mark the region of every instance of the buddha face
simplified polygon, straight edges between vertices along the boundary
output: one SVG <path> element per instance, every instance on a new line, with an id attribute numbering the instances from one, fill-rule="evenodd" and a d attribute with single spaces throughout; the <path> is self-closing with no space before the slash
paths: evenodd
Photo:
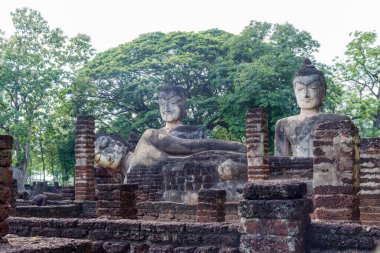
<path id="1" fill-rule="evenodd" d="M 128 151 L 127 147 L 121 142 L 114 139 L 109 136 L 105 135 L 101 135 L 96 139 L 95 144 L 95 163 L 102 168 L 114 170 L 119 170 L 121 166 L 124 157 Z"/>
<path id="2" fill-rule="evenodd" d="M 162 119 L 166 122 L 177 122 L 181 120 L 183 118 L 184 114 L 184 102 L 183 98 L 182 98 L 173 92 L 164 93 L 162 92 L 160 93 L 159 104 L 160 112 Z"/>
<path id="3" fill-rule="evenodd" d="M 298 106 L 302 109 L 311 110 L 316 109 L 319 111 L 322 106 L 325 99 L 325 94 L 326 90 L 325 86 L 321 82 L 320 77 L 317 73 L 313 75 L 305 76 L 299 76 L 294 79 L 293 83 L 297 102 Z"/>

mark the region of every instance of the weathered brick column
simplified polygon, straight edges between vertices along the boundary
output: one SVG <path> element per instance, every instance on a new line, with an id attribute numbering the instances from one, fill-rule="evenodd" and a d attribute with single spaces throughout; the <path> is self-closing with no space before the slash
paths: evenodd
<path id="1" fill-rule="evenodd" d="M 98 184 L 97 187 L 96 193 L 98 200 L 96 203 L 96 211 L 97 217 L 106 217 L 112 219 L 137 219 L 136 196 L 137 184 Z"/>
<path id="2" fill-rule="evenodd" d="M 95 196 L 95 183 L 94 166 L 95 148 L 94 144 L 95 140 L 95 121 L 94 123 L 95 118 L 91 116 L 78 116 L 77 119 L 76 129 L 75 152 L 76 161 L 75 170 L 75 200 L 94 200 Z"/>
<path id="3" fill-rule="evenodd" d="M 10 203 L 12 199 L 10 186 L 11 187 L 13 181 L 12 174 L 11 166 L 12 162 L 12 154 L 13 138 L 8 135 L 0 135 L 0 242 L 2 242 L 2 237 L 8 234 L 9 230 L 8 222 L 6 219 L 12 211 L 11 208 Z"/>
<path id="4" fill-rule="evenodd" d="M 314 205 L 315 209 L 314 213 L 316 220 L 325 220 L 331 222 L 355 222 L 359 221 L 359 203 L 357 194 L 359 189 L 359 146 L 360 140 L 357 129 L 352 122 L 348 120 L 342 121 L 331 121 L 323 123 L 316 127 L 314 134 L 313 151 L 313 179 Z"/>
<path id="5" fill-rule="evenodd" d="M 241 225 L 240 252 L 248 253 L 259 252 L 257 253 L 268 252 L 306 252 L 305 238 L 307 226 L 310 222 L 309 212 L 312 212 L 312 200 L 303 197 L 307 191 L 307 187 L 305 183 L 293 181 L 273 180 L 259 180 L 254 182 L 249 182 L 244 186 L 243 195 L 244 199 L 239 203 L 239 214 L 241 218 Z"/>
<path id="6" fill-rule="evenodd" d="M 198 192 L 198 202 L 196 216 L 196 222 L 225 222 L 225 212 L 226 192 L 225 190 L 209 189 L 203 189 Z"/>
<path id="7" fill-rule="evenodd" d="M 10 215 L 14 216 L 16 213 L 16 204 L 18 193 L 17 184 L 17 180 L 15 179 L 13 179 L 10 187 L 11 195 L 11 200 L 9 204 L 10 204 L 11 208 L 11 213 Z M 1 174 L 0 176 L 1 178 Z"/>
<path id="8" fill-rule="evenodd" d="M 247 151 L 248 173 L 248 181 L 251 181 L 259 179 L 269 179 L 268 148 L 268 118 L 267 113 L 265 109 L 258 108 L 248 110 L 246 117 L 246 137 Z"/>
<path id="9" fill-rule="evenodd" d="M 362 224 L 369 225 L 375 225 L 380 226 L 380 136 L 375 138 L 366 138 L 362 139 L 360 150 L 360 190 L 359 194 L 360 204 L 360 219 Z"/>

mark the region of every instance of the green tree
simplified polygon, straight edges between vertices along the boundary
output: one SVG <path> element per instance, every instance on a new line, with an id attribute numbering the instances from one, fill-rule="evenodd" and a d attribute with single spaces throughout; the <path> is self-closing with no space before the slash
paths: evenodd
<path id="1" fill-rule="evenodd" d="M 240 140 L 244 139 L 245 133 L 245 112 L 250 108 L 266 108 L 269 116 L 270 136 L 273 136 L 275 122 L 280 118 L 298 113 L 292 85 L 293 75 L 305 57 L 311 57 L 320 45 L 307 32 L 298 30 L 290 24 L 273 24 L 252 21 L 240 34 L 231 38 L 228 44 L 229 50 L 227 56 L 220 65 L 225 67 L 215 69 L 222 74 L 214 74 L 218 76 L 223 76 L 223 83 L 227 91 L 219 99 L 219 106 L 214 121 L 224 123 L 231 139 Z M 225 135 L 226 131 L 219 127 L 215 129 L 214 136 L 218 137 L 220 132 Z"/>
<path id="2" fill-rule="evenodd" d="M 306 56 L 310 58 L 320 45 L 307 32 L 298 30 L 289 24 L 276 24 L 252 22 L 238 36 L 216 29 L 197 33 L 175 32 L 166 34 L 161 32 L 145 34 L 133 41 L 99 54 L 79 72 L 73 91 L 73 104 L 75 113 L 91 112 L 96 114 L 101 123 L 101 127 L 108 131 L 118 132 L 126 138 L 131 131 L 141 133 L 148 127 L 158 128 L 161 124 L 155 94 L 161 86 L 170 84 L 182 86 L 187 90 L 187 98 L 188 114 L 187 123 L 202 125 L 209 130 L 212 137 L 244 141 L 245 131 L 245 113 L 248 108 L 263 107 L 268 109 L 272 127 L 278 118 L 298 113 L 293 92 L 292 83 L 293 74 Z"/>
<path id="3" fill-rule="evenodd" d="M 131 131 L 141 133 L 148 127 L 159 127 L 161 123 L 155 95 L 159 88 L 169 84 L 182 86 L 187 90 L 188 120 L 190 124 L 202 124 L 207 121 L 207 117 L 216 110 L 217 104 L 215 99 L 222 91 L 219 85 L 211 80 L 210 73 L 213 66 L 218 59 L 227 53 L 226 41 L 234 35 L 214 29 L 198 33 L 188 32 L 176 32 L 165 34 L 160 32 L 145 34 L 134 40 L 99 54 L 88 64 L 81 71 L 76 80 L 73 95 L 76 114 L 87 112 L 95 113 L 105 129 L 109 131 L 114 131 L 124 136 L 128 136 Z M 84 87 L 88 88 L 83 92 Z"/>
<path id="4" fill-rule="evenodd" d="M 357 31 L 350 35 L 354 38 L 348 43 L 344 59 L 338 59 L 336 65 L 338 81 L 343 83 L 345 94 L 340 110 L 351 116 L 361 131 L 366 136 L 378 136 L 380 133 L 380 45 L 376 43 L 378 35 L 374 32 L 363 32 Z"/>
<path id="5" fill-rule="evenodd" d="M 13 135 L 15 139 L 16 160 L 15 164 L 23 173 L 25 182 L 31 158 L 33 136 L 40 131 L 38 121 L 42 116 L 47 117 L 64 101 L 75 71 L 85 63 L 93 53 L 88 35 L 79 34 L 71 39 L 64 35 L 61 29 L 51 29 L 39 12 L 27 8 L 17 9 L 11 14 L 15 30 L 14 34 L 7 38 L 2 34 L 0 42 L 0 127 L 4 133 Z M 42 139 L 42 131 L 40 135 Z"/>

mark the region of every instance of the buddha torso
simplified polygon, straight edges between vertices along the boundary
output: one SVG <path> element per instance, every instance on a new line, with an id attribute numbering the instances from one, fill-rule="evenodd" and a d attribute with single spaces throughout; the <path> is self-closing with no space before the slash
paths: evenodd
<path id="1" fill-rule="evenodd" d="M 313 149 L 314 131 L 317 125 L 323 122 L 330 121 L 334 121 L 339 120 L 348 119 L 348 117 L 344 115 L 335 114 L 331 113 L 316 113 L 309 115 L 298 115 L 285 118 L 278 121 L 276 125 L 276 137 L 275 142 L 276 146 L 275 155 L 278 156 L 290 156 L 290 151 L 293 156 L 309 157 L 313 157 Z"/>

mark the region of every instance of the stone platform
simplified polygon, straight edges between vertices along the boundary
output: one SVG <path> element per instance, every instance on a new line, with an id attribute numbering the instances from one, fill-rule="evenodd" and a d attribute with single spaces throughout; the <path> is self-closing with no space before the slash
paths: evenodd
<path id="1" fill-rule="evenodd" d="M 177 252 L 223 252 L 228 253 L 239 252 L 238 250 L 240 235 L 238 231 L 239 226 L 227 223 L 208 223 L 158 222 L 130 220 L 125 219 L 119 220 L 97 219 L 81 219 L 63 218 L 59 219 L 49 218 L 17 218 L 13 217 L 9 219 L 10 227 L 10 233 L 20 236 L 34 238 L 43 236 L 64 238 L 90 240 L 93 242 L 98 242 L 102 245 L 112 245 L 116 243 L 120 245 L 124 245 L 127 249 L 118 251 L 88 251 L 91 252 Z M 71 252 L 69 251 L 56 251 L 59 252 Z M 76 251 L 79 252 L 87 252 L 85 251 Z"/>
<path id="2" fill-rule="evenodd" d="M 0 243 L 0 252 L 5 253 L 48 253 L 52 252 L 57 253 L 85 253 L 106 252 L 102 250 L 102 244 L 97 243 L 87 240 L 80 240 L 63 238 L 33 237 L 22 237 L 14 235 L 8 235 L 4 238 L 9 242 L 7 243 Z"/>

